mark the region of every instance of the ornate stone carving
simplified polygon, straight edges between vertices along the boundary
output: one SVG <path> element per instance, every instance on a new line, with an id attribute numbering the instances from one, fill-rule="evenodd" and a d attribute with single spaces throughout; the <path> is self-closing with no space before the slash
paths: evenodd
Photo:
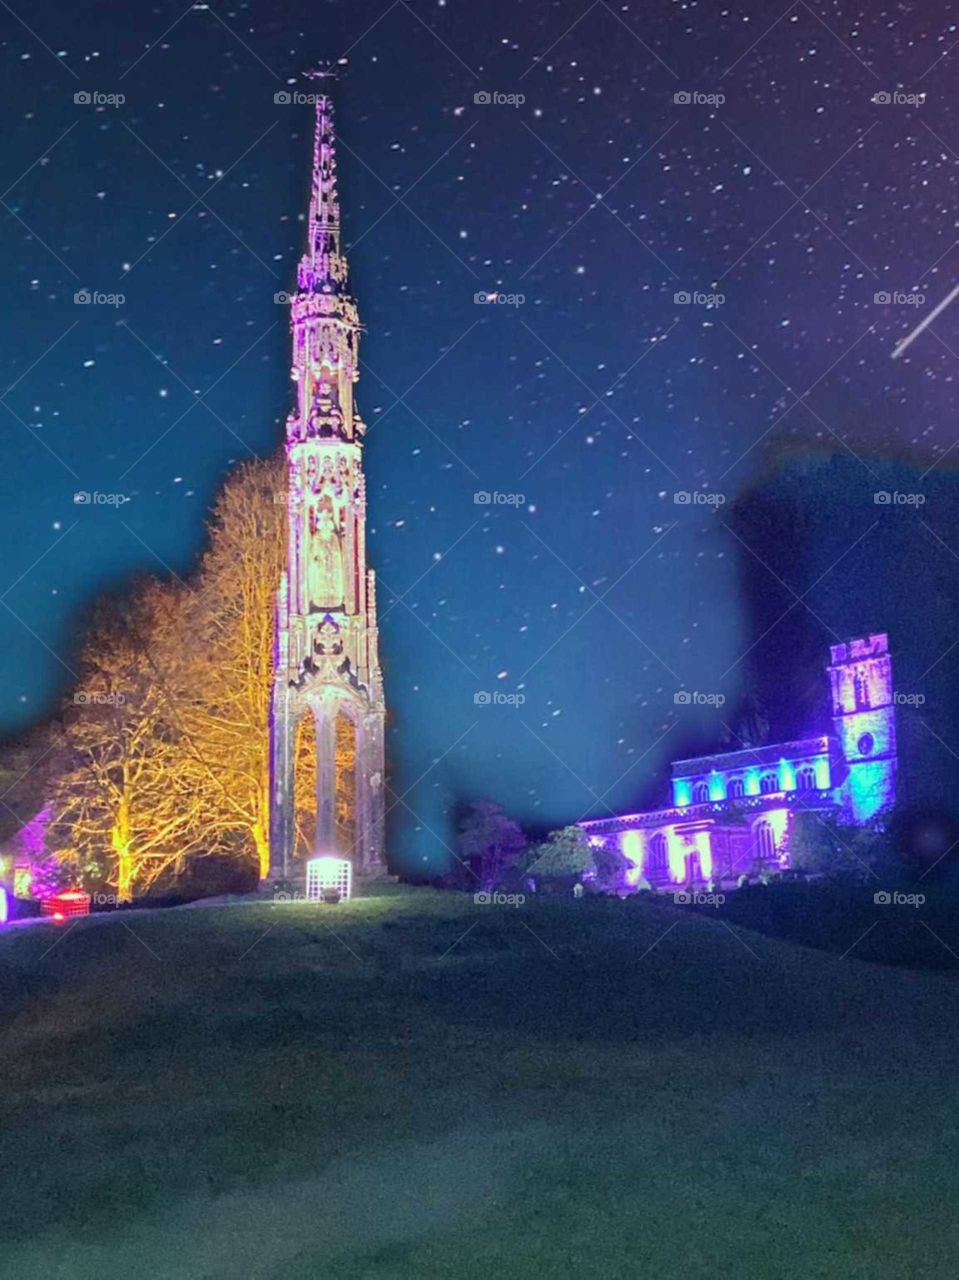
<path id="1" fill-rule="evenodd" d="M 293 823 L 295 727 L 308 707 L 324 731 L 318 735 L 316 794 L 324 798 L 317 811 L 316 850 L 350 857 L 358 873 L 383 872 L 384 763 L 383 740 L 385 709 L 376 624 L 375 575 L 367 567 L 365 541 L 365 491 L 360 440 L 366 430 L 353 405 L 352 387 L 358 376 L 359 317 L 350 293 L 348 265 L 342 253 L 332 110 L 328 97 L 317 100 L 312 193 L 307 247 L 298 269 L 298 289 L 290 304 L 293 356 L 292 376 L 298 402 L 287 420 L 289 551 L 284 585 L 277 594 L 275 672 L 271 722 L 271 878 L 298 875 Z M 339 714 L 355 725 L 352 842 L 343 849 L 343 822 L 334 823 L 336 780 L 334 752 L 323 747 Z"/>

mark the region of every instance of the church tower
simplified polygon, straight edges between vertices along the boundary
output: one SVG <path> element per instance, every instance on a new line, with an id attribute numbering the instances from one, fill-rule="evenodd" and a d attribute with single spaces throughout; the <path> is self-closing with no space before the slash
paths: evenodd
<path id="1" fill-rule="evenodd" d="M 302 878 L 309 856 L 331 854 L 351 860 L 355 875 L 372 876 L 386 871 L 383 847 L 385 706 L 378 652 L 374 572 L 367 567 L 365 536 L 366 500 L 362 465 L 364 425 L 354 405 L 354 386 L 359 376 L 358 348 L 361 328 L 342 249 L 332 103 L 322 92 L 317 95 L 312 182 L 306 250 L 298 266 L 297 289 L 291 300 L 292 368 L 295 402 L 286 424 L 288 531 L 287 563 L 277 594 L 271 736 L 270 880 Z M 312 805 L 313 780 L 294 777 L 306 758 L 315 770 L 315 806 L 305 839 L 296 814 L 305 787 Z M 316 745 L 308 754 L 297 748 L 304 728 Z M 311 77 L 322 90 L 326 73 L 316 72 Z"/>
<path id="2" fill-rule="evenodd" d="M 833 721 L 844 765 L 845 775 L 840 782 L 838 796 L 845 819 L 855 822 L 866 822 L 894 802 L 896 786 L 897 747 L 892 667 L 887 635 L 879 632 L 830 647 L 831 664 L 828 669 L 831 684 Z"/>

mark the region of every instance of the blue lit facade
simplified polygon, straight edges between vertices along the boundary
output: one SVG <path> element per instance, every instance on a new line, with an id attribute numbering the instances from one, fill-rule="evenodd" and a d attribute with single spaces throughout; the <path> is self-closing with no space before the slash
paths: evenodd
<path id="1" fill-rule="evenodd" d="M 887 636 L 883 634 L 853 640 L 831 647 L 831 664 L 828 669 L 831 683 L 833 724 L 845 770 L 841 792 L 842 811 L 849 821 L 864 822 L 893 803 L 896 792 L 897 748 L 892 669 Z"/>
<path id="2" fill-rule="evenodd" d="M 810 810 L 862 825 L 893 805 L 896 788 L 896 734 L 892 669 L 886 633 L 855 638 L 830 648 L 832 733 L 800 740 L 680 760 L 671 764 L 672 805 L 667 808 L 580 823 L 593 843 L 614 846 L 630 861 L 627 882 L 634 886 L 664 887 L 726 883 L 789 867 L 789 831 L 795 812 Z"/>

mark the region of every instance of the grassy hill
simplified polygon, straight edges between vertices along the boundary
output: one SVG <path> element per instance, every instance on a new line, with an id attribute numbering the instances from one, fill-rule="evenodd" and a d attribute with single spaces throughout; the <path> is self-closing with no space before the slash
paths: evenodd
<path id="1" fill-rule="evenodd" d="M 336 907 L 270 903 L 144 913 L 9 930 L 0 939 L 2 1126 L 4 1273 L 19 1277 L 280 1278 L 605 1276 L 907 1279 L 952 1274 L 959 1236 L 950 1207 L 957 1198 L 955 1067 L 959 997 L 953 975 L 884 968 L 770 939 L 661 901 L 555 900 L 508 908 L 424 890 L 397 890 Z"/>

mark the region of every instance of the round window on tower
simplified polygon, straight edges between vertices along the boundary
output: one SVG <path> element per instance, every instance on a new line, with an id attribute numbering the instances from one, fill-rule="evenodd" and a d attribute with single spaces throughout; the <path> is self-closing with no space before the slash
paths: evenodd
<path id="1" fill-rule="evenodd" d="M 859 739 L 857 745 L 859 754 L 863 756 L 868 756 L 873 751 L 875 744 L 873 736 L 868 733 L 864 733 Z"/>

